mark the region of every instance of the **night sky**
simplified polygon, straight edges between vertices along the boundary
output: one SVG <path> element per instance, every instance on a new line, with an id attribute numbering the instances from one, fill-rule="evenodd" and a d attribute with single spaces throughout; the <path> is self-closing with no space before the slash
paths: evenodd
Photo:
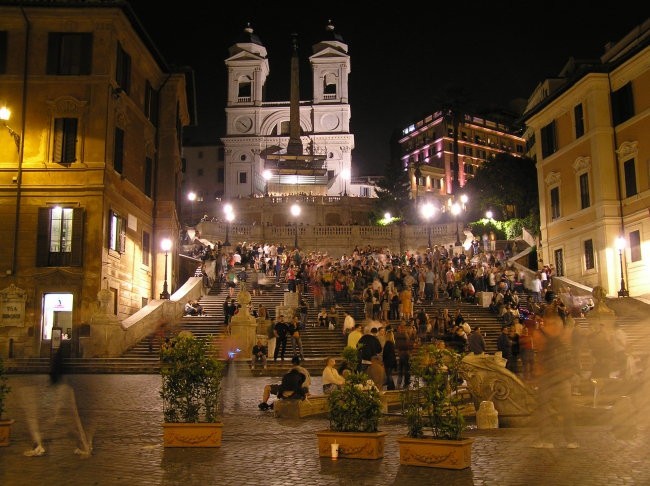
<path id="1" fill-rule="evenodd" d="M 390 9 L 377 2 L 346 1 L 310 2 L 279 1 L 212 3 L 194 0 L 155 4 L 142 0 L 131 0 L 133 7 L 150 36 L 170 65 L 192 67 L 197 78 L 198 127 L 186 129 L 186 141 L 191 144 L 216 142 L 225 132 L 226 71 L 224 62 L 229 49 L 249 21 L 267 49 L 270 69 L 264 101 L 287 101 L 289 97 L 291 34 L 297 32 L 301 62 L 301 100 L 312 99 L 311 73 L 308 61 L 312 45 L 323 38 L 329 18 L 347 44 L 351 62 L 350 84 L 351 130 L 355 137 L 353 156 L 353 176 L 381 174 L 390 156 L 389 145 L 391 135 L 436 109 L 436 101 L 452 86 L 461 88 L 477 108 L 492 107 L 512 108 L 526 100 L 542 79 L 557 76 L 570 57 L 591 59 L 601 57 L 606 42 L 619 40 L 650 16 L 650 3 L 620 0 L 603 9 L 593 1 L 499 2 L 388 2 Z"/>

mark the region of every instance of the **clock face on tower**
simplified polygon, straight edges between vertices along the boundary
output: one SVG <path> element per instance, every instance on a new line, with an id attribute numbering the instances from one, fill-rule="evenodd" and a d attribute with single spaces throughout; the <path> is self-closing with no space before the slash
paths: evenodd
<path id="1" fill-rule="evenodd" d="M 252 119 L 250 117 L 246 116 L 242 116 L 242 117 L 237 118 L 235 122 L 235 130 L 241 133 L 245 133 L 251 130 L 253 123 Z"/>

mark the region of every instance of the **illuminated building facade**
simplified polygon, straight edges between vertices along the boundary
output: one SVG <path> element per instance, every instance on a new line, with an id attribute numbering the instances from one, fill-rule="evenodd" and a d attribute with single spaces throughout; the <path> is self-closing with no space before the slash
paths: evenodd
<path id="1" fill-rule="evenodd" d="M 2 250 L 0 254 L 0 355 L 15 357 L 49 356 L 53 337 L 61 337 L 73 356 L 82 354 L 81 339 L 92 340 L 97 334 L 92 325 L 101 306 L 115 326 L 157 297 L 167 273 L 171 291 L 176 287 L 175 252 L 172 247 L 167 271 L 160 241 L 170 238 L 176 244 L 179 228 L 177 212 L 181 170 L 181 129 L 191 123 L 185 84 L 189 72 L 171 72 L 126 2 L 41 1 L 0 2 L 0 109 L 0 209 Z"/>
<path id="2" fill-rule="evenodd" d="M 608 45 L 600 59 L 585 61 L 570 59 L 557 78 L 544 80 L 530 97 L 525 116 L 531 155 L 537 162 L 541 225 L 541 253 L 544 263 L 555 265 L 556 274 L 590 287 L 602 286 L 609 296 L 626 295 L 639 296 L 650 292 L 650 137 L 650 20 L 646 20 L 617 43 Z"/>

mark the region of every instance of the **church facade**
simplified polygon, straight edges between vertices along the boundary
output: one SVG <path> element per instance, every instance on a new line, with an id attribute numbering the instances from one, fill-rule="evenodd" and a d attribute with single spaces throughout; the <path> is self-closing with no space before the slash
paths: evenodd
<path id="1" fill-rule="evenodd" d="M 228 83 L 226 113 L 227 126 L 225 136 L 221 138 L 224 145 L 224 196 L 226 200 L 256 197 L 267 195 L 276 196 L 297 194 L 320 196 L 339 196 L 345 193 L 350 183 L 354 137 L 350 132 L 350 108 L 348 96 L 348 78 L 351 71 L 347 45 L 331 24 L 328 24 L 322 41 L 314 44 L 309 59 L 312 71 L 313 99 L 309 101 L 298 100 L 297 77 L 292 74 L 291 101 L 268 101 L 264 99 L 265 86 L 270 70 L 266 47 L 250 26 L 246 27 L 240 39 L 229 48 L 229 56 L 226 60 Z M 292 143 L 299 145 L 299 151 L 291 150 Z M 292 123 L 296 131 L 292 133 Z"/>

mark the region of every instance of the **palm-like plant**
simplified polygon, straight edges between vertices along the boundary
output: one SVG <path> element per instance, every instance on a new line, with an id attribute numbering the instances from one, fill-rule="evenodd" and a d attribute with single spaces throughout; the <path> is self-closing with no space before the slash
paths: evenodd
<path id="1" fill-rule="evenodd" d="M 328 397 L 330 430 L 336 432 L 377 432 L 379 423 L 382 413 L 382 405 L 380 392 L 366 373 L 355 373 L 346 374 L 346 382 L 339 388 L 332 391 Z"/>
<path id="2" fill-rule="evenodd" d="M 162 363 L 161 367 L 162 385 L 160 395 L 163 400 L 163 413 L 165 422 L 172 423 L 218 422 L 219 416 L 218 405 L 225 365 L 222 361 L 218 360 L 209 343 L 209 338 L 198 339 L 192 335 L 181 334 L 172 341 L 170 347 L 161 352 Z"/>
<path id="3" fill-rule="evenodd" d="M 465 424 L 461 409 L 462 399 L 458 393 L 459 387 L 462 383 L 463 355 L 451 349 L 438 348 L 434 343 L 420 348 L 412 359 L 411 364 L 414 388 L 408 391 L 405 395 L 403 405 L 408 427 L 408 436 L 415 438 L 427 437 L 437 439 L 460 440 Z"/>

